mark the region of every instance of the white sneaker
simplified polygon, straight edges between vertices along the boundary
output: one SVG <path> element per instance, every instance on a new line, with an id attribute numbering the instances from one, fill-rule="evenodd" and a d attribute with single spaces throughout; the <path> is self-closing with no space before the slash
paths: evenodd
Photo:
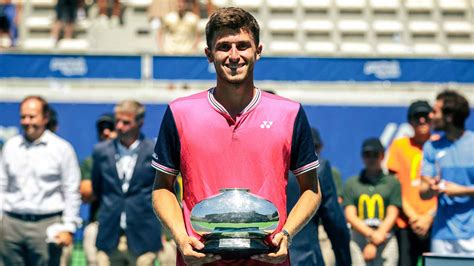
<path id="1" fill-rule="evenodd" d="M 120 21 L 118 17 L 116 16 L 112 16 L 110 19 L 110 28 L 118 28 L 120 25 Z"/>
<path id="2" fill-rule="evenodd" d="M 97 19 L 97 25 L 102 28 L 106 28 L 108 25 L 108 20 L 109 20 L 107 16 L 105 15 L 100 15 Z"/>

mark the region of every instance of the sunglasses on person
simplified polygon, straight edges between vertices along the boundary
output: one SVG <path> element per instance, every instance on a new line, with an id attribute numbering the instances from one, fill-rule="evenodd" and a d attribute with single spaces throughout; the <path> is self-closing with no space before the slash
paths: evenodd
<path id="1" fill-rule="evenodd" d="M 378 158 L 380 156 L 380 152 L 372 151 L 364 151 L 362 154 L 363 157 L 366 158 Z"/>

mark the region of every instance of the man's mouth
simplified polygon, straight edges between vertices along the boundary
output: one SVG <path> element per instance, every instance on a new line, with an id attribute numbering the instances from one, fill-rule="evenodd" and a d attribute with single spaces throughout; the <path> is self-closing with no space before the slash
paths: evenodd
<path id="1" fill-rule="evenodd" d="M 226 67 L 231 69 L 232 70 L 237 70 L 237 69 L 242 67 L 246 64 L 240 63 L 242 64 L 227 64 L 225 65 Z"/>

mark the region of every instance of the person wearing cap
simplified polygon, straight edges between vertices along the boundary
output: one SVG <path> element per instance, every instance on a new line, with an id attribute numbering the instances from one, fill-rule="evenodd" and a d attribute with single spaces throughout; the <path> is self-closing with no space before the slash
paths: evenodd
<path id="1" fill-rule="evenodd" d="M 92 165 L 92 156 L 88 156 L 81 164 L 81 175 L 80 192 L 84 203 L 90 203 L 90 209 L 89 222 L 84 229 L 83 238 L 83 249 L 86 257 L 87 265 L 97 265 L 97 251 L 95 243 L 98 229 L 97 212 L 99 206 L 99 202 L 93 198 L 91 177 Z M 96 131 L 99 142 L 110 140 L 116 138 L 114 113 L 104 113 L 96 120 Z"/>
<path id="2" fill-rule="evenodd" d="M 413 127 L 414 135 L 411 137 L 402 137 L 393 141 L 389 149 L 387 167 L 391 173 L 395 174 L 401 184 L 402 210 L 396 223 L 398 229 L 396 233 L 399 246 L 399 265 L 417 265 L 419 257 L 425 252 L 430 251 L 430 231 L 433 221 L 433 216 L 436 212 L 436 197 L 429 200 L 422 200 L 419 194 L 421 181 L 420 175 L 423 152 L 422 148 L 425 142 L 429 140 L 431 135 L 429 114 L 432 109 L 428 102 L 419 100 L 412 103 L 408 109 L 407 119 L 409 124 Z"/>
<path id="3" fill-rule="evenodd" d="M 421 174 L 422 180 L 420 191 L 422 198 L 438 197 L 438 209 L 434 219 L 431 237 L 431 251 L 435 253 L 454 255 L 463 255 L 474 256 L 474 133 L 465 128 L 465 122 L 470 113 L 469 104 L 466 98 L 456 91 L 446 90 L 438 95 L 430 116 L 434 130 L 445 132 L 438 140 L 428 141 L 423 147 L 423 158 Z"/>
<path id="4" fill-rule="evenodd" d="M 399 181 L 393 176 L 389 174 L 385 174 L 382 168 L 382 162 L 384 158 L 384 148 L 380 141 L 376 138 L 369 138 L 363 142 L 361 154 L 365 168 L 361 171 L 359 175 L 353 177 L 348 180 L 345 186 L 343 198 L 343 204 L 346 217 L 352 228 L 351 237 L 354 244 L 351 244 L 351 254 L 353 265 L 389 265 L 394 266 L 398 264 L 398 247 L 396 237 L 394 237 L 394 226 L 401 207 L 401 190 Z"/>
<path id="5" fill-rule="evenodd" d="M 323 193 L 320 207 L 317 213 L 293 239 L 290 249 L 290 260 L 293 265 L 335 265 L 351 265 L 350 248 L 349 249 L 350 236 L 344 215 L 338 201 L 337 189 L 333 178 L 331 165 L 328 160 L 320 159 L 320 166 L 318 169 L 318 175 L 320 179 L 320 186 Z M 300 195 L 300 190 L 295 176 L 291 173 L 288 178 L 287 193 L 287 212 L 289 213 L 297 201 Z M 323 145 L 320 135 L 317 129 L 311 128 L 312 135 L 316 153 L 320 156 Z M 326 236 L 321 242 L 321 233 Z M 324 229 L 318 231 L 319 227 L 324 227 Z M 329 255 L 326 253 L 332 253 L 333 250 L 333 254 Z"/>

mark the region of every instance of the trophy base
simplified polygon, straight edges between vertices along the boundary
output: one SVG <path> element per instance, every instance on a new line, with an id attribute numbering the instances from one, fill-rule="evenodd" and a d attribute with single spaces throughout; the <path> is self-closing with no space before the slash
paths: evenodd
<path id="1" fill-rule="evenodd" d="M 209 254 L 220 255 L 224 259 L 248 259 L 253 255 L 270 253 L 275 251 L 275 247 L 271 247 L 264 243 L 264 241 L 260 239 L 244 238 L 224 238 L 220 239 L 210 239 L 205 242 L 205 246 L 200 252 Z"/>

